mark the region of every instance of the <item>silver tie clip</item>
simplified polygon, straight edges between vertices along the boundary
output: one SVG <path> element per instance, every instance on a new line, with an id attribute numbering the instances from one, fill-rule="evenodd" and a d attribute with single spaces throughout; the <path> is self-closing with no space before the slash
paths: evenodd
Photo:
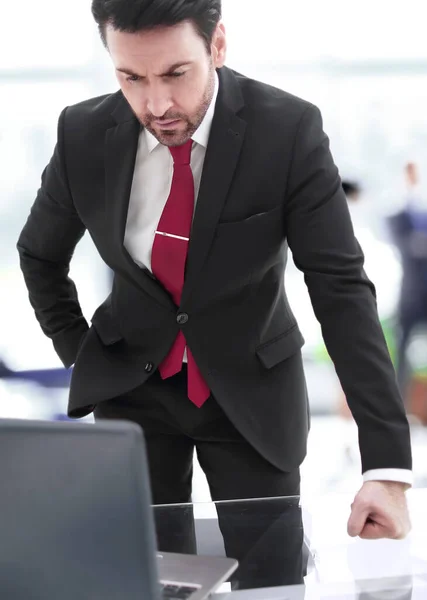
<path id="1" fill-rule="evenodd" d="M 159 231 L 156 230 L 155 233 L 156 234 L 168 237 L 185 241 L 189 241 L 189 238 L 163 232 Z"/>

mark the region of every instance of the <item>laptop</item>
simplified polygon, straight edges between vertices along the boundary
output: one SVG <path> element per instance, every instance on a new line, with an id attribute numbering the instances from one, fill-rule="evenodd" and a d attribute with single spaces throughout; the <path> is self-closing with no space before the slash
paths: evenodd
<path id="1" fill-rule="evenodd" d="M 223 557 L 207 557 L 157 552 L 154 523 L 144 438 L 141 428 L 135 424 L 123 421 L 107 421 L 95 424 L 76 422 L 54 422 L 0 419 L 0 597 L 16 600 L 205 600 L 237 569 L 238 561 Z"/>

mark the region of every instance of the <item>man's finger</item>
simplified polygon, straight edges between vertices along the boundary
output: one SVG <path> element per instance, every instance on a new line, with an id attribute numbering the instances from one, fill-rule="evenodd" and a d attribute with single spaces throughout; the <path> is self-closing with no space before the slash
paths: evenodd
<path id="1" fill-rule="evenodd" d="M 381 539 L 385 537 L 388 537 L 387 532 L 381 524 L 380 526 L 377 522 L 368 521 L 362 530 L 359 535 L 360 538 L 366 540 L 372 540 Z"/>
<path id="2" fill-rule="evenodd" d="M 372 540 L 386 538 L 389 539 L 393 539 L 397 540 L 402 539 L 409 533 L 410 529 L 409 523 L 405 525 L 404 523 L 394 521 L 394 520 L 380 515 L 377 519 L 368 518 L 364 526 L 359 534 L 359 538 Z"/>
<path id="3" fill-rule="evenodd" d="M 355 537 L 360 535 L 365 526 L 370 513 L 369 509 L 362 508 L 358 502 L 355 502 L 353 505 L 350 517 L 349 518 L 347 527 L 348 535 L 352 537 Z"/>

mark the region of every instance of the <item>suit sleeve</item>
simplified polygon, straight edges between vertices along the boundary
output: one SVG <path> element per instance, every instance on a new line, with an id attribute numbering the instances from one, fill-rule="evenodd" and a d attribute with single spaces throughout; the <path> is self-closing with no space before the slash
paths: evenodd
<path id="1" fill-rule="evenodd" d="M 288 241 L 297 267 L 303 272 L 315 314 L 321 326 L 323 338 L 341 383 L 351 411 L 358 426 L 363 472 L 373 469 L 392 468 L 410 469 L 412 465 L 409 429 L 393 366 L 388 352 L 377 311 L 375 289 L 364 272 L 364 256 L 354 234 L 348 207 L 337 168 L 330 153 L 328 137 L 324 134 L 320 112 L 314 105 L 309 105 L 301 119 L 296 137 L 286 199 L 285 219 Z"/>
<path id="2" fill-rule="evenodd" d="M 30 302 L 43 331 L 53 342 L 56 351 L 65 366 L 69 367 L 74 363 L 80 342 L 88 329 L 88 324 L 83 316 L 74 282 L 69 277 L 70 262 L 77 244 L 85 232 L 85 228 L 75 209 L 68 184 L 64 159 L 64 144 L 63 135 L 66 108 L 60 115 L 58 126 L 58 140 L 52 157 L 42 176 L 41 186 L 26 223 L 20 235 L 17 245 L 20 258 L 20 264 L 29 294 Z"/>

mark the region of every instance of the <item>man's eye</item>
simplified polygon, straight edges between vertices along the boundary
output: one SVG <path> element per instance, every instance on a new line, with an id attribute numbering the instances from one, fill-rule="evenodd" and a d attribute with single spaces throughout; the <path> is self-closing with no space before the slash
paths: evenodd
<path id="1" fill-rule="evenodd" d="M 135 75 L 132 75 L 126 78 L 127 81 L 133 83 L 131 82 L 135 82 L 139 81 L 140 78 L 139 77 Z"/>
<path id="2" fill-rule="evenodd" d="M 176 73 L 172 73 L 170 76 L 174 78 L 178 78 L 184 76 L 185 74 L 185 72 L 174 72 Z"/>

